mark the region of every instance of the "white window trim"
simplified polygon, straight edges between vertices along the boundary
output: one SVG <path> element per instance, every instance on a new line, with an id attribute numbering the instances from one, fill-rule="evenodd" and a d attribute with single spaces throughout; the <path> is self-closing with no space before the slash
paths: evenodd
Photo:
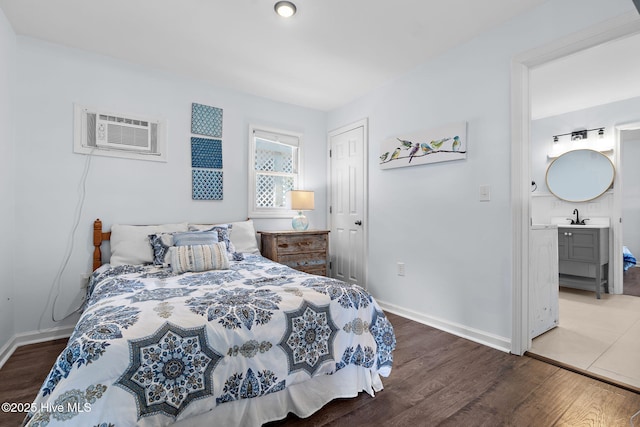
<path id="1" fill-rule="evenodd" d="M 293 186 L 297 189 L 304 189 L 302 159 L 303 143 L 302 134 L 290 131 L 268 127 L 255 125 L 249 125 L 248 145 L 249 149 L 248 162 L 249 179 L 248 180 L 248 217 L 253 218 L 291 218 L 298 213 L 288 208 L 258 208 L 256 205 L 256 188 L 255 184 L 256 180 L 255 159 L 255 144 L 254 135 L 255 131 L 259 131 L 293 137 L 298 139 L 297 162 L 297 184 Z"/>

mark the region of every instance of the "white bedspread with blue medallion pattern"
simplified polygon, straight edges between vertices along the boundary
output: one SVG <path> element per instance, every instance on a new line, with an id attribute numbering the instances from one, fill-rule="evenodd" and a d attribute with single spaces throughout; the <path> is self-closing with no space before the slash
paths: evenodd
<path id="1" fill-rule="evenodd" d="M 175 275 L 168 269 L 146 266 L 102 266 L 92 275 L 87 305 L 68 343 L 44 383 L 25 422 L 29 426 L 77 425 L 96 426 L 170 425 L 176 421 L 205 412 L 231 401 L 259 398 L 320 375 L 333 374 L 352 364 L 372 375 L 389 376 L 395 343 L 393 328 L 372 296 L 360 287 L 329 278 L 305 274 L 256 255 L 245 255 L 244 261 L 231 261 L 230 269 Z"/>

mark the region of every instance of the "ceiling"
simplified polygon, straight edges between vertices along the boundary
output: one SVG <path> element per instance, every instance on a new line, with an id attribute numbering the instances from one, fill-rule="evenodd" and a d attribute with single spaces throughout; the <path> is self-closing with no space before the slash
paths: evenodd
<path id="1" fill-rule="evenodd" d="M 640 97 L 640 33 L 609 42 L 548 63 L 531 70 L 531 110 L 532 120 L 552 116 L 636 97 Z"/>
<path id="2" fill-rule="evenodd" d="M 112 0 L 100 2 L 81 0 L 0 0 L 0 6 L 18 35 L 24 35 L 117 58 L 193 78 L 211 82 L 215 85 L 276 100 L 325 111 L 342 106 L 429 59 L 546 1 L 542 0 L 456 0 L 438 1 L 416 0 L 294 0 L 299 12 L 287 21 L 273 13 L 274 0 Z"/>

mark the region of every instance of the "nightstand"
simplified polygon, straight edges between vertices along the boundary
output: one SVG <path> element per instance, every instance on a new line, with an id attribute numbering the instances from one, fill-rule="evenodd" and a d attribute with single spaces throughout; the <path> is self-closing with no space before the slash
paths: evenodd
<path id="1" fill-rule="evenodd" d="M 258 231 L 261 235 L 261 254 L 266 257 L 274 261 L 307 273 L 325 276 L 328 276 L 328 230 L 309 230 L 305 231 Z"/>

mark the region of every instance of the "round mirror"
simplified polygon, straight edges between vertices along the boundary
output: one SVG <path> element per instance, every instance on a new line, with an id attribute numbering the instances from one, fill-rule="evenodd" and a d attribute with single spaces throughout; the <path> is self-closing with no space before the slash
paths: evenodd
<path id="1" fill-rule="evenodd" d="M 546 175 L 546 181 L 549 191 L 557 197 L 564 200 L 574 202 L 582 202 L 597 198 L 609 189 L 613 182 L 615 171 L 614 165 L 608 157 L 600 152 L 588 149 L 580 149 L 567 152 L 558 157 L 549 165 Z"/>

